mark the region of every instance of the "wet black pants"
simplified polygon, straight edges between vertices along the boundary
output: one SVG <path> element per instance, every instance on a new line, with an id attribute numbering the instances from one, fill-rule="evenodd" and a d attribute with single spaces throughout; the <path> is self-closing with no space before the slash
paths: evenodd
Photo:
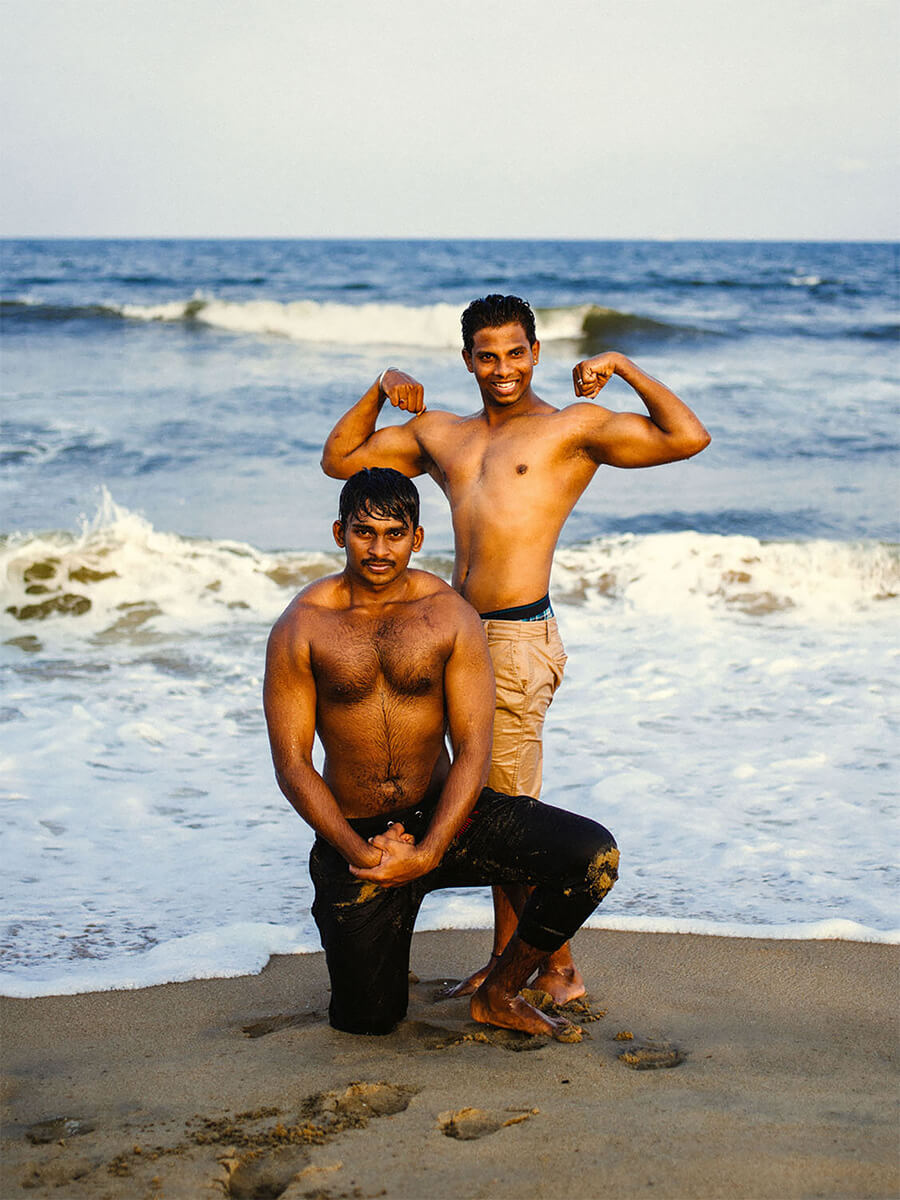
<path id="1" fill-rule="evenodd" d="M 314 916 L 319 929 L 331 981 L 330 1022 L 335 1028 L 355 1033 L 385 1034 L 405 1015 L 408 1002 L 408 969 L 411 938 L 418 910 L 426 893 L 445 888 L 513 883 L 534 886 L 517 928 L 521 940 L 549 954 L 558 949 L 588 918 L 615 882 L 618 856 L 612 835 L 596 822 L 525 796 L 511 797 L 485 787 L 467 821 L 433 872 L 400 887 L 384 888 L 351 876 L 346 860 L 323 839 L 317 837 L 310 856 L 310 872 L 315 889 Z M 389 821 L 400 821 L 418 842 L 428 828 L 433 809 L 415 809 L 349 822 L 363 839 L 384 832 Z"/>

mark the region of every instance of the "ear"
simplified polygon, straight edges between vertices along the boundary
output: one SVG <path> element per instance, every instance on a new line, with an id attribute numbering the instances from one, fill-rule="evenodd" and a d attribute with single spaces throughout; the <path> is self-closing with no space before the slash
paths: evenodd
<path id="1" fill-rule="evenodd" d="M 533 361 L 534 365 L 538 365 L 540 350 L 540 342 L 536 340 L 532 345 L 532 349 Z"/>
<path id="2" fill-rule="evenodd" d="M 424 530 L 422 526 L 417 526 L 414 532 L 412 546 L 412 552 L 414 553 L 420 550 L 424 540 Z"/>
<path id="3" fill-rule="evenodd" d="M 340 548 L 345 548 L 345 544 L 344 527 L 342 522 L 338 520 L 333 523 L 333 535 L 336 545 Z"/>
<path id="4" fill-rule="evenodd" d="M 461 353 L 467 368 L 470 373 L 474 373 L 473 361 L 471 353 L 464 348 Z"/>

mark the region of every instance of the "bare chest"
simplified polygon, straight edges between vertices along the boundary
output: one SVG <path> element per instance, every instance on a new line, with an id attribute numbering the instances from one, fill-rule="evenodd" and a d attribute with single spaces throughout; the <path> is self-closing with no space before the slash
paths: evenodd
<path id="1" fill-rule="evenodd" d="M 492 490 L 499 490 L 533 483 L 547 471 L 553 448 L 536 438 L 527 436 L 527 425 L 517 432 L 505 431 L 491 433 L 480 426 L 466 436 L 442 447 L 438 463 L 443 473 L 445 491 L 463 493 L 476 487 Z"/>
<path id="2" fill-rule="evenodd" d="M 566 454 L 548 420 L 522 420 L 511 428 L 491 431 L 480 426 L 454 444 L 444 446 L 438 462 L 444 477 L 438 480 L 450 502 L 457 528 L 508 526 L 512 519 L 517 523 L 539 518 L 552 524 L 563 520 L 593 475 L 595 467 L 586 460 Z"/>
<path id="3" fill-rule="evenodd" d="M 414 617 L 383 617 L 375 620 L 349 614 L 333 621 L 312 646 L 312 663 L 320 702 L 335 704 L 357 704 L 373 699 L 383 700 L 385 696 L 410 700 L 442 693 L 444 668 L 447 652 L 441 637 L 431 626 L 425 614 Z"/>

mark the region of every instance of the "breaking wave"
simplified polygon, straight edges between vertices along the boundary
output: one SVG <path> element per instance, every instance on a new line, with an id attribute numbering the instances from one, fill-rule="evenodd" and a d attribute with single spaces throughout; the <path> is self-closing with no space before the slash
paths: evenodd
<path id="1" fill-rule="evenodd" d="M 227 624 L 271 622 L 293 593 L 318 576 L 342 569 L 343 557 L 335 552 L 305 551 L 264 552 L 244 542 L 191 538 L 156 530 L 145 518 L 120 506 L 105 492 L 97 514 L 76 533 L 13 534 L 0 538 L 0 639 L 26 650 L 41 648 L 44 641 L 76 634 L 95 644 L 123 641 L 150 641 Z M 689 532 L 603 537 L 557 550 L 551 590 L 557 607 L 623 605 L 646 612 L 767 619 L 776 614 L 809 621 L 880 616 L 900 592 L 900 547 L 884 543 L 813 541 L 762 542 L 752 537 L 711 535 Z M 447 578 L 451 565 L 448 558 L 421 558 L 418 563 Z"/>
<path id="2" fill-rule="evenodd" d="M 198 294 L 188 299 L 155 304 L 102 304 L 65 306 L 16 300 L 0 302 L 0 313 L 7 322 L 33 323 L 84 320 L 123 320 L 204 326 L 237 334 L 281 337 L 298 342 L 337 343 L 345 345 L 389 345 L 457 349 L 460 343 L 460 309 L 458 304 L 438 303 L 420 306 L 375 302 L 354 305 L 310 300 L 280 301 L 266 299 L 233 301 Z M 541 341 L 613 339 L 631 335 L 649 340 L 698 331 L 601 306 L 586 304 L 536 310 Z"/>

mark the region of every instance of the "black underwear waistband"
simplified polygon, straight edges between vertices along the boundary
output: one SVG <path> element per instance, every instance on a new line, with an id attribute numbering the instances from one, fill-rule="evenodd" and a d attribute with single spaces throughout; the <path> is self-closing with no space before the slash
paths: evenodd
<path id="1" fill-rule="evenodd" d="M 424 830 L 430 823 L 436 803 L 431 801 L 419 805 L 369 817 L 348 819 L 348 823 L 360 837 L 367 838 L 385 832 L 389 824 L 401 822 L 408 832 L 414 832 L 413 826 Z"/>
<path id="2" fill-rule="evenodd" d="M 546 620 L 554 616 L 548 592 L 543 598 L 531 603 L 478 614 L 484 620 L 493 619 L 519 621 L 531 621 Z"/>

